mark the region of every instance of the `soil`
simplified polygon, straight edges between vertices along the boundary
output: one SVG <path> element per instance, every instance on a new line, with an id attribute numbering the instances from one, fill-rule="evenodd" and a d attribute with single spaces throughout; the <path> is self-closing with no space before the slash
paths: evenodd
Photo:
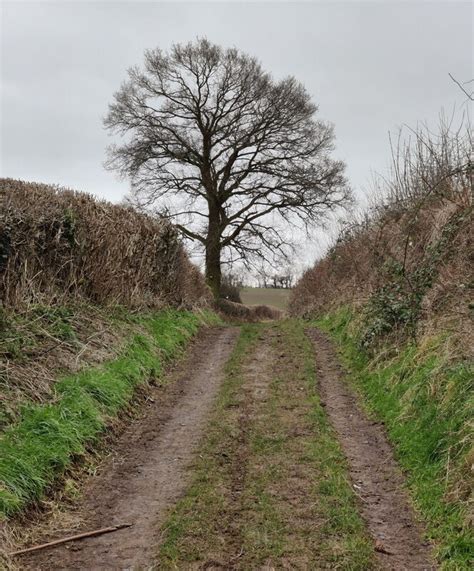
<path id="1" fill-rule="evenodd" d="M 377 556 L 383 569 L 399 571 L 435 570 L 429 544 L 423 541 L 422 532 L 404 489 L 404 478 L 394 458 L 392 450 L 385 435 L 383 426 L 370 420 L 360 407 L 356 396 L 343 379 L 344 374 L 333 346 L 324 334 L 314 328 L 307 332 L 314 345 L 318 375 L 318 386 L 322 402 L 329 418 L 337 433 L 344 452 L 348 460 L 350 474 L 354 488 L 360 499 L 361 512 L 374 539 Z"/>
<path id="2" fill-rule="evenodd" d="M 238 333 L 237 328 L 213 328 L 205 331 L 196 342 L 187 357 L 174 373 L 164 390 L 157 391 L 153 405 L 144 417 L 135 422 L 122 435 L 113 453 L 86 486 L 80 508 L 84 521 L 80 529 L 62 530 L 61 536 L 131 522 L 132 527 L 98 537 L 67 544 L 63 546 L 24 556 L 18 561 L 22 569 L 49 570 L 114 570 L 147 568 L 153 558 L 160 535 L 160 526 L 169 507 L 173 505 L 186 488 L 189 478 L 189 467 L 214 399 L 223 378 L 223 368 L 231 352 Z M 44 542 L 56 537 L 44 537 Z"/>

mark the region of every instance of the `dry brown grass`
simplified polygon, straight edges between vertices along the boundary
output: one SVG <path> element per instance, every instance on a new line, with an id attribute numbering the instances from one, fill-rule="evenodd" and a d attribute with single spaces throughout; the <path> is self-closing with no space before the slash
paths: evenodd
<path id="1" fill-rule="evenodd" d="M 50 398 L 54 384 L 58 378 L 99 364 L 114 357 L 123 347 L 129 336 L 132 325 L 125 320 L 114 318 L 108 309 L 82 304 L 76 304 L 68 307 L 66 312 L 45 306 L 36 306 L 11 316 L 0 336 L 0 431 L 17 419 L 21 411 L 21 402 L 40 403 Z"/>
<path id="2" fill-rule="evenodd" d="M 9 179 L 0 179 L 0 301 L 4 308 L 18 309 L 33 303 L 54 304 L 65 298 L 81 297 L 98 304 L 121 304 L 131 307 L 190 306 L 209 302 L 209 294 L 201 274 L 189 261 L 174 227 L 167 221 L 138 213 L 134 209 L 96 200 L 91 195 L 61 188 Z"/>
<path id="3" fill-rule="evenodd" d="M 264 305 L 248 306 L 223 299 L 219 299 L 216 303 L 216 309 L 223 315 L 225 319 L 238 322 L 253 322 L 269 320 L 274 320 L 282 318 L 283 312 L 276 308 Z"/>

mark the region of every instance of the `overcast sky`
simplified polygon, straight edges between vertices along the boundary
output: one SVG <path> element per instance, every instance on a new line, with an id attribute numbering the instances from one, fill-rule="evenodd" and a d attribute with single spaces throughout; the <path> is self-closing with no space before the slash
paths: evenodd
<path id="1" fill-rule="evenodd" d="M 102 126 L 102 119 L 129 66 L 141 63 L 144 50 L 158 46 L 167 50 L 173 43 L 185 42 L 203 36 L 223 46 L 234 46 L 260 59 L 264 68 L 278 78 L 291 74 L 304 83 L 318 105 L 320 117 L 335 124 L 337 143 L 336 157 L 346 160 L 350 182 L 361 197 L 373 171 L 384 171 L 389 161 L 388 133 L 405 123 L 414 126 L 421 120 L 435 125 L 441 109 L 461 108 L 467 99 L 448 77 L 448 71 L 462 81 L 473 78 L 472 7 L 469 2 L 399 1 L 347 2 L 177 2 L 67 2 L 58 2 L 1 1 L 1 124 L 0 175 L 42 182 L 55 183 L 87 191 L 114 201 L 119 201 L 127 191 L 127 184 L 103 169 L 106 145 L 111 142 Z"/>

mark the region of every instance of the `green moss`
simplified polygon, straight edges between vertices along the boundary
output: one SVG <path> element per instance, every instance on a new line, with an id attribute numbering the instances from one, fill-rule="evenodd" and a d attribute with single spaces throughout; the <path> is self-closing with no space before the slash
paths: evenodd
<path id="1" fill-rule="evenodd" d="M 156 314 L 129 316 L 144 333 L 135 334 L 123 351 L 113 360 L 102 365 L 59 380 L 55 386 L 55 392 L 50 403 L 43 405 L 29 405 L 22 409 L 19 421 L 4 432 L 0 440 L 0 517 L 14 514 L 31 502 L 39 499 L 53 482 L 76 457 L 84 453 L 85 447 L 95 441 L 106 427 L 110 418 L 115 416 L 130 400 L 137 385 L 161 374 L 164 363 L 177 356 L 186 342 L 203 323 L 216 323 L 216 318 L 210 313 L 195 314 L 190 312 L 164 311 Z"/>
<path id="2" fill-rule="evenodd" d="M 468 522 L 468 497 L 472 484 L 469 457 L 473 441 L 471 424 L 474 417 L 474 371 L 471 363 L 463 362 L 451 363 L 446 338 L 440 337 L 424 340 L 420 346 L 409 343 L 400 349 L 384 347 L 384 357 L 379 353 L 370 358 L 360 350 L 359 333 L 355 317 L 349 309 L 345 308 L 336 313 L 325 317 L 317 323 L 332 335 L 338 343 L 351 373 L 350 378 L 365 400 L 369 409 L 376 417 L 384 422 L 400 463 L 407 472 L 407 479 L 414 503 L 427 523 L 428 537 L 436 542 L 438 559 L 445 569 L 469 569 L 474 557 L 474 538 Z"/>

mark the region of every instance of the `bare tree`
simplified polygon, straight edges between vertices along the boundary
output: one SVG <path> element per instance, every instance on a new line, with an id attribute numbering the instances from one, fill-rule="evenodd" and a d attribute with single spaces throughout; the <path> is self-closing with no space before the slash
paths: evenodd
<path id="1" fill-rule="evenodd" d="M 184 236 L 199 243 L 205 252 L 206 278 L 215 295 L 219 294 L 223 251 L 233 260 L 283 250 L 287 241 L 278 231 L 279 221 L 311 225 L 336 206 L 346 203 L 350 196 L 343 174 L 344 164 L 331 158 L 334 137 L 332 126 L 314 118 L 317 109 L 304 87 L 292 77 L 277 81 L 263 71 L 257 60 L 234 49 L 223 49 L 203 39 L 184 45 L 175 45 L 168 54 L 158 49 L 145 52 L 145 67 L 128 70 L 128 79 L 116 94 L 104 122 L 107 129 L 124 137 L 123 145 L 110 147 L 107 166 L 130 178 L 135 201 L 143 207 L 158 209 L 174 220 Z"/>
<path id="2" fill-rule="evenodd" d="M 286 274 L 273 274 L 271 278 L 272 283 L 272 287 L 276 289 L 288 289 L 292 287 L 293 279 L 293 275 L 285 273 Z"/>

